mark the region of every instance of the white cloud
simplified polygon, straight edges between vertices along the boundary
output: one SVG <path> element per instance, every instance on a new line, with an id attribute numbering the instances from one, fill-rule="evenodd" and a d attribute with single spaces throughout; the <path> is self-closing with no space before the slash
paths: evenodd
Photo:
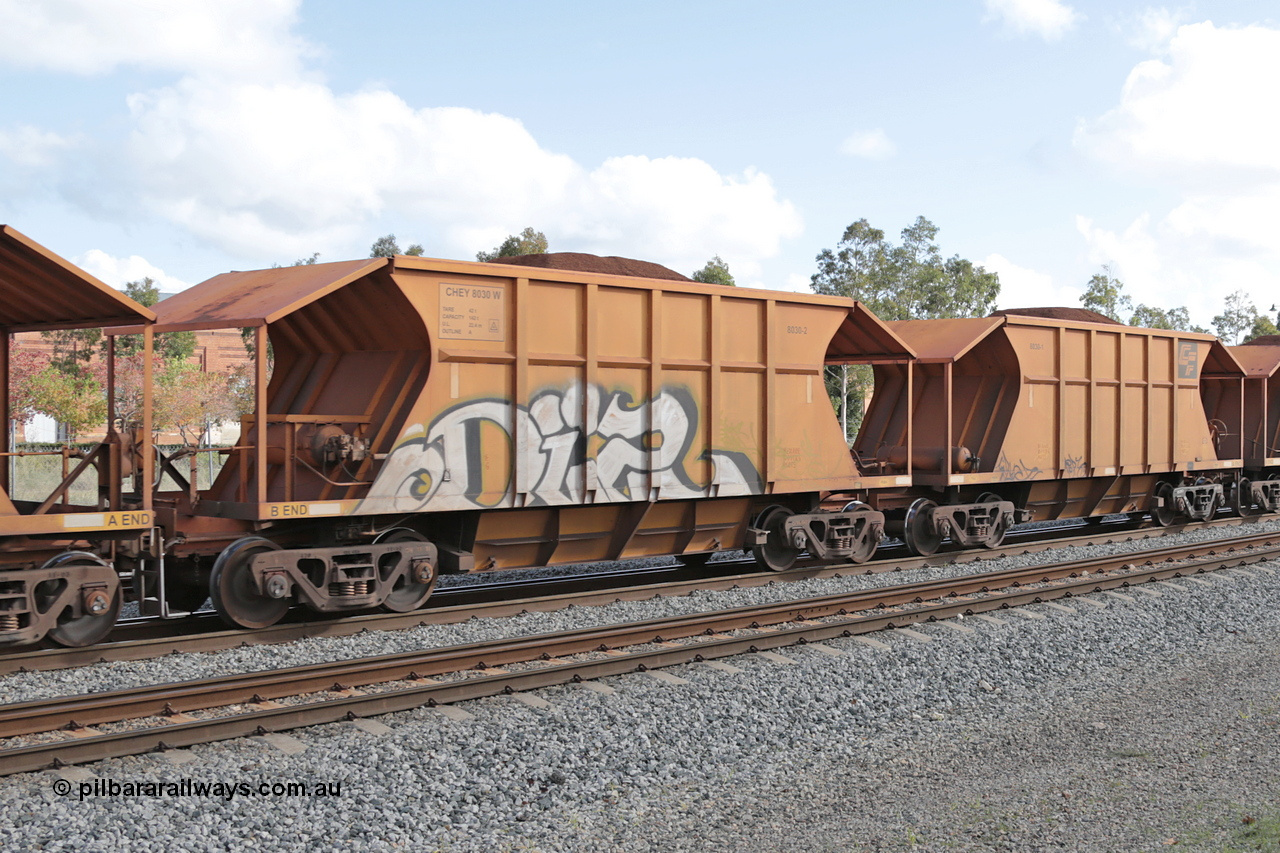
<path id="1" fill-rule="evenodd" d="M 1077 217 L 1077 227 L 1087 245 L 1089 259 L 1096 269 L 1108 263 L 1134 304 L 1144 304 L 1163 309 L 1187 307 L 1195 324 L 1211 329 L 1212 316 L 1223 311 L 1225 297 L 1238 290 L 1245 290 L 1258 308 L 1265 309 L 1278 300 L 1275 295 L 1280 284 L 1280 264 L 1275 260 L 1231 253 L 1215 253 L 1194 242 L 1186 241 L 1170 228 L 1168 219 L 1154 224 L 1149 214 L 1142 214 L 1121 231 L 1098 226 L 1088 217 Z"/>
<path id="2" fill-rule="evenodd" d="M 882 128 L 877 129 L 854 132 L 841 143 L 841 152 L 850 156 L 873 160 L 887 159 L 896 153 L 896 148 Z"/>
<path id="3" fill-rule="evenodd" d="M 314 52 L 314 48 L 289 31 L 296 20 L 301 0 L 184 0 L 180 2 L 142 2 L 127 0 L 0 0 L 0 63 L 85 75 L 106 73 L 124 65 L 181 72 L 213 72 L 221 76 L 259 79 L 297 73 L 301 57 Z"/>
<path id="4" fill-rule="evenodd" d="M 800 233 L 800 218 L 791 203 L 778 198 L 770 177 L 752 169 L 727 176 L 694 158 L 614 156 L 590 171 L 566 156 L 543 149 L 516 119 L 459 108 L 414 109 L 389 91 L 367 91 L 341 96 L 316 83 L 296 82 L 270 86 L 223 84 L 189 78 L 174 86 L 129 98 L 134 127 L 129 146 L 134 167 L 126 182 L 140 182 L 146 205 L 214 244 L 241 255 L 275 257 L 321 250 L 327 257 L 366 243 L 380 215 L 420 224 L 412 239 L 428 244 L 428 253 L 469 255 L 530 224 L 549 234 L 554 248 L 613 253 L 629 252 L 693 270 L 715 252 L 743 267 L 778 252 L 780 241 Z"/>
<path id="5" fill-rule="evenodd" d="M 1238 187 L 1280 179 L 1280 148 L 1273 143 L 1280 130 L 1280 31 L 1259 26 L 1220 29 L 1208 22 L 1181 27 L 1169 45 L 1168 60 L 1148 60 L 1136 66 L 1126 80 L 1119 105 L 1094 121 L 1080 123 L 1074 139 L 1080 149 L 1127 172 L 1135 170 L 1141 175 L 1190 188 L 1219 188 L 1228 182 Z"/>
<path id="6" fill-rule="evenodd" d="M 186 289 L 190 284 L 166 273 L 140 256 L 134 255 L 124 258 L 117 258 L 97 249 L 93 249 L 74 260 L 75 264 L 100 280 L 118 289 L 123 289 L 124 284 L 150 277 L 156 283 L 162 293 L 172 293 Z"/>
<path id="7" fill-rule="evenodd" d="M 1056 307 L 1060 306 L 1079 307 L 1082 290 L 1077 287 L 1055 285 L 1051 275 L 1018 265 L 1000 254 L 991 254 L 981 263 L 984 268 L 999 274 L 1001 289 L 997 302 L 997 308 Z"/>
<path id="8" fill-rule="evenodd" d="M 1086 241 L 1089 261 L 1095 269 L 1100 269 L 1103 264 L 1110 265 L 1116 277 L 1124 282 L 1126 294 L 1137 304 L 1142 303 L 1163 308 L 1177 307 L 1170 299 L 1174 286 L 1186 286 L 1186 281 L 1168 279 L 1162 249 L 1152 230 L 1150 215 L 1142 214 L 1123 231 L 1113 231 L 1100 227 L 1087 216 L 1076 216 L 1076 229 Z"/>
<path id="9" fill-rule="evenodd" d="M 337 93 L 309 74 L 303 60 L 315 50 L 292 32 L 300 0 L 226 0 L 144 4 L 131 0 L 0 0 L 0 63 L 83 74 L 103 73 L 125 65 L 176 72 L 176 83 L 128 97 L 128 132 L 122 151 L 111 135 L 69 157 L 60 136 L 30 127 L 0 134 L 0 158 L 27 165 L 36 181 L 45 176 L 72 202 L 98 216 L 107 211 L 159 217 L 240 258 L 259 263 L 321 252 L 326 258 L 361 253 L 388 222 L 408 241 L 423 243 L 431 254 L 469 257 L 530 224 L 549 234 L 553 249 L 635 255 L 690 273 L 716 252 L 731 263 L 735 276 L 759 277 L 761 259 L 778 253 L 782 241 L 800 234 L 801 219 L 791 203 L 779 197 L 770 177 L 752 168 L 726 175 L 701 159 L 623 154 L 591 166 L 545 148 L 514 118 L 462 108 L 414 108 L 389 90 Z"/>
<path id="10" fill-rule="evenodd" d="M 793 292 L 799 292 L 804 293 L 811 292 L 811 275 L 800 273 L 791 273 L 786 276 L 781 289 Z"/>
<path id="11" fill-rule="evenodd" d="M 1127 42 L 1138 49 L 1154 53 L 1162 52 L 1166 48 L 1179 27 L 1186 22 L 1187 11 L 1179 9 L 1172 10 L 1159 7 L 1146 8 L 1137 15 L 1125 21 L 1121 26 Z"/>
<path id="12" fill-rule="evenodd" d="M 1081 19 L 1081 15 L 1071 7 L 1055 0 L 984 0 L 987 13 L 986 20 L 998 20 L 1007 32 L 1018 35 L 1036 35 L 1048 41 L 1059 39 Z"/>
<path id="13" fill-rule="evenodd" d="M 62 153 L 74 147 L 76 142 L 69 138 L 52 132 L 24 125 L 9 131 L 0 130 L 0 155 L 20 167 L 31 168 L 41 168 L 53 165 Z"/>
<path id="14" fill-rule="evenodd" d="M 1164 212 L 1148 212 L 1121 230 L 1102 228 L 1083 216 L 1079 227 L 1096 262 L 1114 262 L 1136 301 L 1169 308 L 1184 303 L 1203 326 L 1220 310 L 1226 294 L 1242 288 L 1253 294 L 1256 303 L 1270 305 L 1280 284 L 1280 246 L 1274 238 L 1280 230 L 1280 147 L 1273 142 L 1280 134 L 1280 30 L 1259 26 L 1220 28 L 1208 22 L 1180 27 L 1168 43 L 1165 58 L 1143 61 L 1130 72 L 1117 107 L 1095 120 L 1081 123 L 1075 134 L 1076 148 L 1111 166 L 1124 180 L 1144 182 L 1163 194 L 1173 193 L 1178 200 Z"/>

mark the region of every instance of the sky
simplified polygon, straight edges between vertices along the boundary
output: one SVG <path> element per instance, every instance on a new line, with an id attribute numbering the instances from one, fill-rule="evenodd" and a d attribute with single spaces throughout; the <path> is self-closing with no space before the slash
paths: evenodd
<path id="1" fill-rule="evenodd" d="M 1280 297 L 1280 0 L 1151 5 L 1083 0 L 972 0 L 902 3 L 864 2 L 410 2 L 406 0 L 0 0 L 0 219 L 115 286 L 149 275 L 172 292 L 226 271 L 288 264 L 318 252 L 322 262 L 364 257 L 380 235 L 423 245 L 428 256 L 469 259 L 529 225 L 547 234 L 551 249 L 641 258 L 690 274 L 718 254 L 742 285 L 806 291 L 820 250 L 835 247 L 848 225 L 863 218 L 893 239 L 920 215 L 938 225 L 940 248 L 1001 274 L 1000 307 L 1076 305 L 1091 276 L 1107 264 L 1136 303 L 1187 309 L 1206 327 L 1229 293 L 1242 289 L 1264 311 Z"/>

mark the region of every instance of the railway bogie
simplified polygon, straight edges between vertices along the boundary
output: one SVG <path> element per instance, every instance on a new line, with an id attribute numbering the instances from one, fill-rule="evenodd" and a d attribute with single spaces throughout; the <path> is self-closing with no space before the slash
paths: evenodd
<path id="1" fill-rule="evenodd" d="M 19 645 L 37 642 L 46 637 L 59 645 L 70 646 L 92 645 L 105 637 L 113 627 L 121 607 L 122 594 L 120 581 L 111 564 L 95 553 L 67 550 L 53 557 L 37 568 L 23 568 L 0 572 L 0 646 Z"/>
<path id="2" fill-rule="evenodd" d="M 884 515 L 863 502 L 853 501 L 840 511 L 820 510 L 798 514 L 782 506 L 771 506 L 762 511 L 748 532 L 747 541 L 757 562 L 763 567 L 773 571 L 784 571 L 791 568 L 803 553 L 817 561 L 862 563 L 869 559 L 885 536 Z"/>
<path id="3" fill-rule="evenodd" d="M 264 628 L 278 621 L 294 602 L 317 612 L 352 612 L 382 607 L 400 613 L 421 607 L 435 585 L 438 563 L 436 545 L 415 536 L 394 536 L 368 545 L 293 549 L 281 549 L 267 538 L 250 536 L 231 544 L 216 560 L 209 579 L 215 608 L 227 621 L 244 628 Z"/>
<path id="4" fill-rule="evenodd" d="M 1247 476 L 1241 476 L 1230 485 L 1226 502 L 1237 515 L 1246 516 L 1263 513 L 1272 513 L 1280 511 L 1280 480 L 1266 480 L 1262 481 L 1252 480 Z M 1256 475 L 1260 472 L 1250 472 Z"/>

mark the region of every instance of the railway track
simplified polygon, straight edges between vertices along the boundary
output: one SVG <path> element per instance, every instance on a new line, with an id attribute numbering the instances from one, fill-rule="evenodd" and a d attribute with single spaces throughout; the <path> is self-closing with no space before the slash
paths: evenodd
<path id="1" fill-rule="evenodd" d="M 1002 556 L 1043 551 L 1067 544 L 1081 546 L 1151 538 L 1202 528 L 1204 524 L 1158 528 L 1125 521 L 1012 531 L 1000 549 L 943 551 L 929 557 L 913 557 L 901 546 L 884 547 L 882 556 L 863 564 L 814 564 L 779 573 L 759 571 L 752 559 L 718 561 L 699 568 L 675 565 L 596 572 L 549 578 L 514 578 L 439 589 L 425 608 L 409 613 L 375 613 L 332 619 L 305 619 L 299 610 L 296 617 L 259 631 L 230 629 L 210 610 L 177 621 L 148 617 L 122 620 L 112 641 L 85 648 L 45 647 L 7 650 L 0 655 L 0 674 L 69 668 L 102 662 L 150 659 L 178 652 L 209 652 L 241 646 L 278 644 L 306 638 L 346 636 L 372 630 L 403 630 L 429 624 L 450 624 L 476 617 L 501 618 L 527 612 L 552 611 L 571 606 L 603 605 L 619 601 L 684 595 L 697 590 L 721 590 L 852 574 L 871 574 L 993 559 Z M 1245 518 L 1222 518 L 1210 523 L 1215 526 L 1241 526 L 1268 520 L 1268 516 Z"/>
<path id="2" fill-rule="evenodd" d="M 120 691 L 0 706 L 0 736 L 30 741 L 0 751 L 0 775 L 305 726 L 663 667 L 850 636 L 1218 570 L 1280 557 L 1280 533 L 1264 533 L 1225 542 L 1197 543 L 1119 555 L 929 581 L 693 615 L 246 674 Z M 90 727 L 118 727 L 125 720 L 137 721 L 118 732 Z"/>

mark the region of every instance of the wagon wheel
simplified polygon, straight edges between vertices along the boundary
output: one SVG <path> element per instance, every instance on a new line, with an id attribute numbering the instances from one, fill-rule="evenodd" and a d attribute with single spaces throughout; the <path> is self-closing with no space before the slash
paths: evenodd
<path id="1" fill-rule="evenodd" d="M 936 530 L 932 511 L 938 507 L 936 503 L 926 498 L 919 498 L 911 504 L 907 511 L 904 521 L 903 538 L 910 553 L 917 556 L 929 556 L 937 552 L 942 542 L 942 537 Z"/>
<path id="2" fill-rule="evenodd" d="M 224 621 L 233 626 L 254 629 L 264 628 L 276 623 L 285 615 L 290 605 L 289 598 L 275 599 L 264 595 L 258 591 L 250 569 L 251 558 L 257 554 L 279 549 L 278 545 L 262 537 L 250 536 L 236 541 L 223 550 L 215 562 L 210 576 L 210 593 L 214 607 Z"/>
<path id="3" fill-rule="evenodd" d="M 1248 517 L 1255 514 L 1252 501 L 1252 484 L 1248 478 L 1241 476 L 1233 485 L 1231 490 L 1230 507 L 1234 514 L 1241 517 Z"/>
<path id="4" fill-rule="evenodd" d="M 785 528 L 785 521 L 795 513 L 784 507 L 775 505 L 764 510 L 756 520 L 754 527 L 768 531 L 767 541 L 763 544 L 751 547 L 755 559 L 761 566 L 775 572 L 785 571 L 793 566 L 801 551 L 789 541 Z"/>
<path id="5" fill-rule="evenodd" d="M 122 593 L 118 582 L 114 594 L 109 601 L 99 601 L 103 609 L 96 613 L 84 609 L 79 617 L 72 616 L 69 611 L 59 616 L 57 625 L 48 631 L 47 638 L 58 645 L 66 647 L 82 647 L 94 645 L 104 639 L 115 626 L 122 606 Z M 107 566 L 94 555 L 82 552 L 70 552 L 54 557 L 45 564 L 46 568 L 56 566 Z"/>
<path id="6" fill-rule="evenodd" d="M 394 587 L 380 606 L 385 611 L 402 613 L 419 609 L 431 594 L 438 578 L 438 572 L 433 569 L 431 579 L 426 583 L 415 581 L 407 571 L 398 578 Z M 374 544 L 385 544 L 403 542 L 427 542 L 427 538 L 416 531 L 408 528 L 393 528 L 382 533 L 374 540 Z"/>
<path id="7" fill-rule="evenodd" d="M 852 563 L 860 564 L 865 562 L 873 556 L 879 542 L 865 535 L 857 548 L 850 554 L 849 559 Z M 843 508 L 843 512 L 858 514 L 871 513 L 873 510 L 871 506 L 861 501 L 851 501 Z"/>
<path id="8" fill-rule="evenodd" d="M 1173 495 L 1173 487 L 1167 482 L 1161 481 L 1155 486 L 1154 497 L 1163 499 L 1163 506 L 1157 506 L 1153 505 L 1150 511 L 1152 520 L 1157 526 L 1166 527 L 1172 525 L 1176 517 Z"/>
<path id="9" fill-rule="evenodd" d="M 984 548 L 995 549 L 1002 545 L 1008 529 L 1004 514 L 1000 512 L 992 523 L 987 537 L 981 543 Z M 981 495 L 978 502 L 983 504 L 992 503 L 999 503 L 1002 499 L 998 494 L 987 492 Z"/>

